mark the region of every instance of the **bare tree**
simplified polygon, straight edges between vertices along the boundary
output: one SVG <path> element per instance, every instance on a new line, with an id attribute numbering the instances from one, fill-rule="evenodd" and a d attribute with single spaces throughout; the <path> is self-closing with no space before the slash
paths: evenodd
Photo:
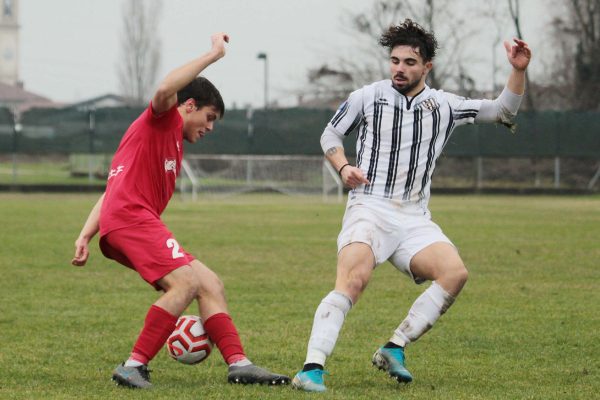
<path id="1" fill-rule="evenodd" d="M 520 11 L 520 0 L 507 0 L 509 9 L 510 15 L 515 27 L 516 34 L 519 39 L 526 40 L 523 36 L 521 28 Z M 534 110 L 535 106 L 532 93 L 530 89 L 531 87 L 528 69 L 525 72 L 526 79 L 525 102 L 528 110 Z"/>
<path id="2" fill-rule="evenodd" d="M 121 45 L 121 56 L 118 68 L 118 73 L 122 95 L 138 106 L 147 102 L 156 80 L 161 58 L 161 42 L 158 30 L 159 17 L 162 7 L 162 0 L 126 0 L 123 7 Z"/>
<path id="3" fill-rule="evenodd" d="M 588 110 L 596 110 L 600 109 L 600 0 L 568 0 L 568 6 L 570 14 L 570 19 L 568 24 L 562 31 L 574 36 L 577 44 L 574 52 L 575 60 L 575 90 L 577 93 L 575 106 L 579 109 Z"/>
<path id="4" fill-rule="evenodd" d="M 541 110 L 566 110 L 574 108 L 574 100 L 575 94 L 573 89 L 575 80 L 575 59 L 573 52 L 577 45 L 574 35 L 564 33 L 570 30 L 565 24 L 564 16 L 569 14 L 564 0 L 553 0 L 549 5 L 548 9 L 552 10 L 551 21 L 546 28 L 546 33 L 549 38 L 548 42 L 552 44 L 548 49 L 545 57 L 536 57 L 535 62 L 542 67 L 543 71 L 537 78 L 530 88 L 534 95 L 536 107 Z"/>
<path id="5" fill-rule="evenodd" d="M 499 63 L 502 61 L 498 59 L 498 53 L 504 51 L 502 43 L 505 38 L 505 28 L 509 20 L 508 11 L 504 6 L 496 2 L 491 2 L 488 6 L 488 8 L 483 9 L 481 15 L 485 19 L 488 32 L 493 32 L 493 41 L 490 48 L 491 51 L 490 58 L 485 61 L 489 62 L 490 72 L 489 92 L 492 94 L 496 94 L 500 92 L 504 86 L 504 82 L 498 80 Z"/>
<path id="6" fill-rule="evenodd" d="M 537 100 L 543 103 L 544 107 L 585 110 L 600 110 L 600 0 L 561 0 L 554 3 L 552 9 L 555 16 L 551 23 L 553 56 L 546 66 L 545 80 L 546 84 L 540 90 L 545 94 Z"/>
<path id="7" fill-rule="evenodd" d="M 331 68 L 324 64 L 309 71 L 309 83 L 304 89 L 304 95 L 313 88 L 315 72 L 324 69 L 335 70 L 338 76 L 351 77 L 348 81 L 355 87 L 382 79 L 388 75 L 388 50 L 378 45 L 379 36 L 392 25 L 397 25 L 407 18 L 411 18 L 429 30 L 435 31 L 437 37 L 442 38 L 440 51 L 435 63 L 435 68 L 429 73 L 428 82 L 433 87 L 451 87 L 466 95 L 474 90 L 474 81 L 471 76 L 471 69 L 467 62 L 469 58 L 465 57 L 469 38 L 474 36 L 477 27 L 468 20 L 469 15 L 473 15 L 473 9 L 481 8 L 481 2 L 474 0 L 467 0 L 458 11 L 453 0 L 376 0 L 367 11 L 355 13 L 351 12 L 344 16 L 342 22 L 351 46 L 345 49 L 339 45 L 337 56 L 328 64 L 336 66 Z M 319 90 L 323 92 L 323 82 L 319 81 Z"/>

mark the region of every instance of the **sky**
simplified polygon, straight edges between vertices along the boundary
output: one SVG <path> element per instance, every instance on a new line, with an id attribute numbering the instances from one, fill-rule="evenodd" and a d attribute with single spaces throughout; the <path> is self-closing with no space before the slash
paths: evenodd
<path id="1" fill-rule="evenodd" d="M 269 70 L 269 98 L 283 105 L 295 105 L 295 91 L 305 85 L 308 70 L 331 60 L 341 44 L 349 45 L 342 24 L 344 14 L 360 12 L 369 8 L 374 0 L 164 0 L 160 25 L 156 28 L 162 39 L 162 58 L 159 77 L 163 77 L 172 69 L 208 51 L 210 47 L 210 34 L 222 31 L 228 33 L 231 39 L 226 56 L 203 72 L 220 90 L 228 107 L 251 105 L 258 108 L 263 104 L 264 62 L 256 57 L 259 52 L 268 54 Z M 109 93 L 119 93 L 117 70 L 120 55 L 119 40 L 124 0 L 20 0 L 20 78 L 28 90 L 60 102 L 76 102 Z M 540 30 L 544 23 L 543 13 L 537 13 L 540 0 L 522 0 L 524 33 L 533 47 L 543 42 Z M 482 46 L 489 48 L 494 39 L 478 38 Z M 507 26 L 507 40 L 513 35 Z M 503 57 L 503 49 L 499 46 L 499 56 Z"/>

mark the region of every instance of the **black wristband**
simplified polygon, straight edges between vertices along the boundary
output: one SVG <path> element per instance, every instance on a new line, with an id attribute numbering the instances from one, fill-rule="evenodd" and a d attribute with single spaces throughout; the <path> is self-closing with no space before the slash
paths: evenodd
<path id="1" fill-rule="evenodd" d="M 338 171 L 339 176 L 341 177 L 341 175 L 342 171 L 345 167 L 350 165 L 350 163 L 347 163 L 343 165 Z"/>

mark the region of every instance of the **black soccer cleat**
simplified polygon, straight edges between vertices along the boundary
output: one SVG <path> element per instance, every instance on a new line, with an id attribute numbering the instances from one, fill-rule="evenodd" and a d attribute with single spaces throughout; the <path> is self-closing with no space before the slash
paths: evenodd
<path id="1" fill-rule="evenodd" d="M 245 366 L 229 366 L 228 382 L 234 384 L 249 384 L 278 385 L 287 385 L 291 382 L 288 376 L 272 373 L 269 371 L 253 364 Z"/>
<path id="2" fill-rule="evenodd" d="M 145 364 L 137 367 L 126 367 L 123 363 L 116 368 L 113 372 L 112 379 L 119 386 L 123 386 L 131 388 L 148 389 L 152 387 L 150 380 L 150 371 Z"/>

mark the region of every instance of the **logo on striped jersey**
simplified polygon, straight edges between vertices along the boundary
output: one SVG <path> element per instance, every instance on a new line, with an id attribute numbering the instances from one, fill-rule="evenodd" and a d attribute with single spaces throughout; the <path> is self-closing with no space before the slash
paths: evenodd
<path id="1" fill-rule="evenodd" d="M 436 110 L 440 108 L 440 106 L 434 98 L 428 98 L 415 106 L 415 109 L 426 109 L 430 111 L 432 111 Z"/>

